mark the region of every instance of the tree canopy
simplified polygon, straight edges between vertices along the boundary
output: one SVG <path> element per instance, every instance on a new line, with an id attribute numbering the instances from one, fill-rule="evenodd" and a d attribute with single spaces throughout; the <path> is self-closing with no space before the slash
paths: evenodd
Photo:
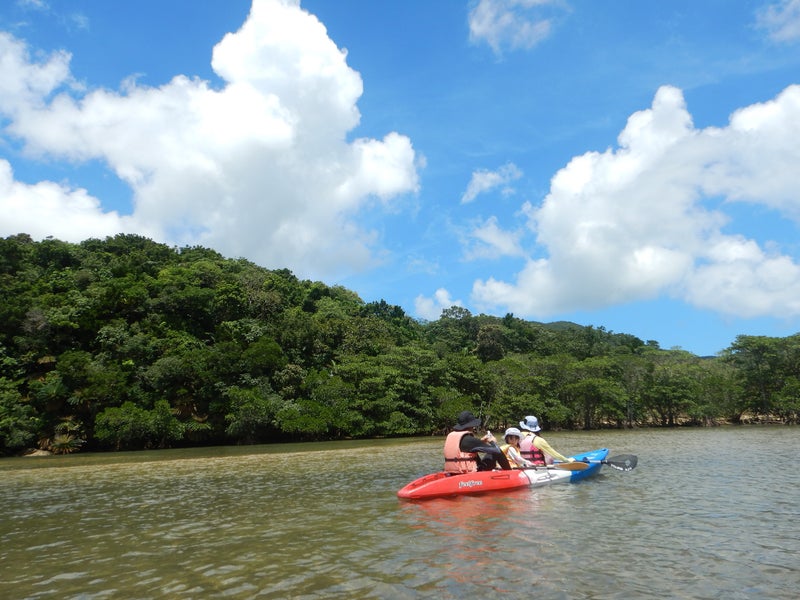
<path id="1" fill-rule="evenodd" d="M 448 430 L 460 410 L 470 409 L 498 430 L 534 413 L 551 428 L 668 426 L 762 419 L 797 422 L 800 411 L 800 335 L 783 338 L 740 336 L 717 357 L 701 357 L 600 327 L 526 321 L 512 316 L 473 315 L 462 307 L 449 308 L 434 322 L 417 321 L 384 300 L 365 302 L 349 289 L 296 278 L 289 270 L 267 270 L 242 259 L 229 259 L 203 247 L 172 248 L 133 234 L 73 244 L 51 239 L 36 242 L 23 233 L 0 241 L 0 455 L 37 447 L 59 453 L 93 450 L 437 434 Z"/>

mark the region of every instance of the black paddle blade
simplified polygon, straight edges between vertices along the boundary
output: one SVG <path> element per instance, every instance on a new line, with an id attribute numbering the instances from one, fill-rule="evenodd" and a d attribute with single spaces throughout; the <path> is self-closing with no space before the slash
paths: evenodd
<path id="1" fill-rule="evenodd" d="M 625 471 L 631 471 L 637 466 L 638 458 L 636 455 L 628 455 L 627 454 L 613 457 L 602 461 L 605 464 L 616 470 Z"/>

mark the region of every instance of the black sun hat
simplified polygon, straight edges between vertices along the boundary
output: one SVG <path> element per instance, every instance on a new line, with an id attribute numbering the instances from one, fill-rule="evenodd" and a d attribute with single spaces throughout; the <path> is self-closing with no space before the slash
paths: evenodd
<path id="1" fill-rule="evenodd" d="M 471 429 L 480 426 L 481 420 L 477 418 L 469 411 L 464 411 L 459 414 L 458 419 L 458 423 L 453 428 L 454 430 L 459 431 L 463 431 Z"/>

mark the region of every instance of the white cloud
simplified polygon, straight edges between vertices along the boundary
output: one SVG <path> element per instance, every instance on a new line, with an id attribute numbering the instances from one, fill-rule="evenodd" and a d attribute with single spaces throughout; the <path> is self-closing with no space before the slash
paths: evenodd
<path id="1" fill-rule="evenodd" d="M 711 242 L 707 253 L 711 263 L 699 265 L 690 275 L 687 285 L 687 300 L 702 307 L 712 305 L 721 312 L 747 318 L 768 315 L 788 317 L 800 314 L 800 266 L 787 256 L 766 254 L 755 242 L 736 236 L 727 236 Z"/>
<path id="2" fill-rule="evenodd" d="M 732 115 L 728 127 L 695 130 L 680 90 L 666 86 L 658 91 L 650 109 L 633 114 L 619 137 L 619 149 L 576 156 L 552 178 L 550 191 L 541 206 L 524 205 L 529 229 L 548 253 L 547 258 L 529 259 L 512 284 L 493 278 L 474 282 L 473 299 L 483 307 L 505 307 L 516 314 L 540 317 L 650 298 L 667 293 L 698 306 L 738 316 L 774 315 L 791 316 L 800 314 L 800 269 L 792 257 L 763 251 L 756 242 L 722 232 L 729 218 L 724 214 L 725 203 L 715 210 L 707 206 L 709 199 L 758 203 L 777 209 L 787 218 L 800 220 L 800 171 L 800 86 L 790 86 L 772 101 L 745 107 Z"/>
<path id="3" fill-rule="evenodd" d="M 68 18 L 68 23 L 73 27 L 80 30 L 84 30 L 88 31 L 90 28 L 90 22 L 87 16 L 83 14 L 79 13 L 71 13 Z"/>
<path id="4" fill-rule="evenodd" d="M 101 209 L 99 200 L 89 195 L 85 189 L 72 189 L 64 185 L 51 182 L 41 182 L 31 185 L 15 181 L 11 166 L 6 160 L 0 159 L 0 214 L 2 214 L 1 226 L 7 236 L 15 233 L 26 233 L 37 239 L 42 239 L 55 234 L 54 223 L 58 223 L 57 227 L 60 239 L 77 242 L 94 237 L 112 236 L 121 231 L 125 231 L 131 228 L 128 218 L 120 216 L 115 212 L 105 212 Z"/>
<path id="5" fill-rule="evenodd" d="M 346 64 L 346 53 L 337 48 L 318 19 L 291 0 L 254 0 L 249 17 L 238 32 L 227 34 L 213 50 L 212 68 L 226 82 L 221 89 L 212 89 L 207 82 L 180 74 L 158 89 L 139 85 L 134 78 L 126 79 L 120 91 L 97 89 L 83 95 L 73 84 L 66 51 L 35 63 L 22 42 L 0 34 L 0 115 L 9 120 L 5 133 L 21 141 L 27 155 L 59 160 L 103 162 L 133 190 L 134 213 L 119 223 L 128 231 L 149 232 L 165 243 L 207 245 L 229 256 L 244 256 L 267 267 L 289 267 L 303 277 L 327 277 L 371 266 L 378 241 L 376 233 L 361 229 L 354 219 L 359 211 L 371 204 L 387 205 L 398 195 L 415 192 L 419 186 L 414 149 L 408 137 L 390 131 L 381 139 L 347 140 L 347 135 L 360 121 L 357 103 L 363 91 L 360 75 Z M 63 239 L 72 239 L 59 218 L 57 205 L 47 210 L 55 215 L 38 228 Z M 22 222 L 9 231 L 3 219 L 0 233 L 31 232 L 36 224 Z M 76 193 L 61 187 L 61 208 L 66 212 Z M 31 214 L 37 212 L 38 195 L 32 193 L 23 201 Z M 96 202 L 83 207 L 89 215 L 105 216 Z"/>
<path id="6" fill-rule="evenodd" d="M 470 231 L 469 242 L 465 258 L 469 260 L 480 258 L 488 258 L 492 259 L 507 256 L 524 256 L 520 243 L 523 232 L 503 230 L 498 224 L 497 218 L 493 216 Z"/>
<path id="7" fill-rule="evenodd" d="M 31 8 L 39 10 L 45 10 L 49 9 L 49 5 L 43 0 L 17 0 L 18 5 L 23 8 Z"/>
<path id="8" fill-rule="evenodd" d="M 9 34 L 0 31 L 0 106 L 0 114 L 4 114 L 13 119 L 27 110 L 41 110 L 47 96 L 58 87 L 71 84 L 69 69 L 70 54 L 63 51 L 53 53 L 47 60 L 39 63 L 33 63 L 25 45 Z"/>
<path id="9" fill-rule="evenodd" d="M 758 12 L 757 19 L 757 23 L 761 28 L 765 29 L 770 37 L 774 40 L 780 42 L 792 42 L 800 39 L 800 0 L 781 0 L 767 6 Z"/>
<path id="10" fill-rule="evenodd" d="M 514 163 L 508 163 L 495 171 L 491 171 L 483 169 L 478 170 L 472 173 L 472 176 L 467 188 L 461 198 L 461 204 L 471 203 L 479 194 L 487 192 L 499 186 L 504 186 L 502 192 L 507 195 L 515 191 L 508 184 L 513 181 L 519 179 L 522 175 L 521 171 Z"/>
<path id="11" fill-rule="evenodd" d="M 562 7 L 562 2 L 551 0 L 479 0 L 472 8 L 469 13 L 470 40 L 474 43 L 485 42 L 499 55 L 505 47 L 512 49 L 530 49 L 549 36 L 552 26 L 552 19 L 543 17 L 544 9 L 551 6 Z"/>
<path id="12" fill-rule="evenodd" d="M 438 261 L 428 259 L 422 256 L 411 254 L 406 261 L 406 268 L 409 273 L 421 273 L 432 276 L 438 274 L 442 270 Z"/>
<path id="13" fill-rule="evenodd" d="M 448 291 L 443 288 L 438 288 L 433 297 L 429 298 L 422 295 L 417 296 L 415 300 L 415 313 L 417 317 L 432 321 L 438 319 L 441 315 L 442 311 L 453 306 L 463 306 L 460 300 L 452 300 Z"/>

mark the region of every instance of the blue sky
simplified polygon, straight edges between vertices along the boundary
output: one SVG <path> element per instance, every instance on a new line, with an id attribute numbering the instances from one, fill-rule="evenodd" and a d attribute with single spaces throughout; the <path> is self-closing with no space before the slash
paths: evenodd
<path id="1" fill-rule="evenodd" d="M 542 321 L 571 320 L 710 356 L 729 346 L 738 334 L 784 336 L 800 331 L 800 0 L 696 1 L 481 0 L 459 1 L 264 0 L 99 2 L 95 0 L 7 0 L 0 5 L 0 236 L 24 233 L 76 242 L 129 231 L 172 245 L 203 245 L 269 268 L 289 268 L 300 277 L 346 286 L 367 301 L 384 299 L 418 318 L 432 320 L 452 304 L 480 313 Z"/>

